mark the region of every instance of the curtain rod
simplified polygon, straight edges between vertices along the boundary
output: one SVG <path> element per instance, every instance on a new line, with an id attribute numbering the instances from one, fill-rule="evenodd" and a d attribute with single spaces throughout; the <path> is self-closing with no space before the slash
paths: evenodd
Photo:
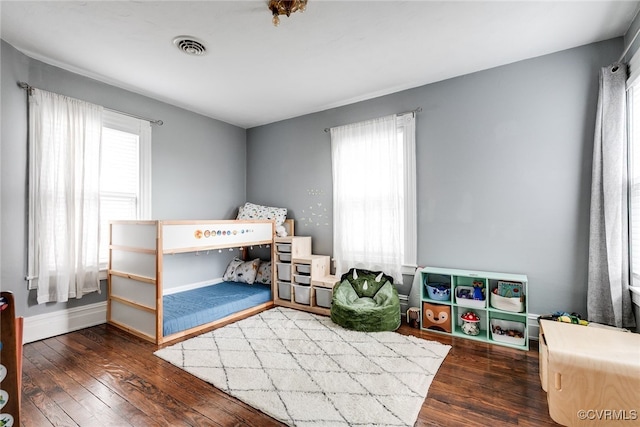
<path id="1" fill-rule="evenodd" d="M 640 33 L 640 29 L 639 27 L 634 36 L 624 50 L 618 61 L 618 62 L 622 62 L 622 61 L 635 41 Z"/>
<path id="2" fill-rule="evenodd" d="M 125 112 L 105 107 L 102 107 L 108 110 L 114 112 L 131 117 L 142 120 L 148 121 L 151 123 L 162 126 L 164 121 L 160 120 L 151 119 L 140 116 Z M 31 90 L 35 88 L 34 87 L 25 82 L 18 82 L 19 87 L 26 90 L 31 94 Z"/>
<path id="3" fill-rule="evenodd" d="M 407 111 L 400 113 L 395 114 L 398 116 L 411 113 L 415 115 L 417 113 L 422 112 L 422 107 L 419 107 L 413 110 Z M 326 128 L 325 127 L 324 132 L 329 132 L 332 128 Z"/>

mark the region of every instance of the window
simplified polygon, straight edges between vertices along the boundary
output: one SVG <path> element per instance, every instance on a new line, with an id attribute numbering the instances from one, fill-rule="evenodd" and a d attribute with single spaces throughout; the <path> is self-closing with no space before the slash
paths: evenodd
<path id="1" fill-rule="evenodd" d="M 100 276 L 108 261 L 108 220 L 125 219 L 147 218 L 150 210 L 150 122 L 107 111 L 101 106 L 29 86 L 29 127 L 28 138 L 29 156 L 28 257 L 27 274 L 28 288 L 37 290 L 37 303 L 66 302 L 70 298 L 79 298 L 88 293 L 100 291 Z"/>
<path id="2" fill-rule="evenodd" d="M 125 220 L 146 219 L 150 218 L 151 206 L 151 131 L 149 122 L 109 111 L 105 111 L 103 115 L 102 145 L 100 159 L 101 164 L 100 185 L 100 263 L 101 269 L 105 269 L 109 259 L 109 221 L 114 220 Z"/>
<path id="3" fill-rule="evenodd" d="M 383 271 L 401 282 L 403 266 L 416 268 L 416 207 L 415 172 L 415 119 L 413 113 L 390 116 L 331 129 L 334 209 L 334 257 L 336 261 L 336 272 L 342 273 L 352 267 L 364 268 Z"/>

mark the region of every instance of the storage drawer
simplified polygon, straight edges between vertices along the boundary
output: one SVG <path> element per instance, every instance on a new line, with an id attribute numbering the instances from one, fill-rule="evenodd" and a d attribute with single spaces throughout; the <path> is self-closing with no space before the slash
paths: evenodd
<path id="1" fill-rule="evenodd" d="M 281 299 L 290 301 L 291 299 L 291 283 L 285 282 L 278 282 L 278 297 Z"/>
<path id="2" fill-rule="evenodd" d="M 299 273 L 304 274 L 310 274 L 311 272 L 311 265 L 307 264 L 295 264 L 296 271 Z"/>
<path id="3" fill-rule="evenodd" d="M 315 288 L 316 301 L 316 305 L 322 307 L 326 308 L 330 308 L 332 303 L 332 298 L 333 290 L 330 288 Z"/>
<path id="4" fill-rule="evenodd" d="M 291 281 L 291 264 L 287 263 L 277 263 L 277 275 L 279 280 L 290 281 Z"/>
<path id="5" fill-rule="evenodd" d="M 451 333 L 452 328 L 451 315 L 451 306 L 442 304 L 434 304 L 426 302 L 422 302 L 422 329 L 429 329 L 444 332 Z"/>
<path id="6" fill-rule="evenodd" d="M 291 244 L 289 243 L 279 243 L 275 245 L 278 252 L 289 253 L 291 253 Z"/>
<path id="7" fill-rule="evenodd" d="M 291 260 L 291 254 L 289 253 L 282 253 L 278 254 L 278 260 L 281 262 L 290 262 Z"/>
<path id="8" fill-rule="evenodd" d="M 304 275 L 294 274 L 294 278 L 296 283 L 306 284 L 306 285 L 310 284 L 311 280 L 311 277 L 308 275 Z"/>
<path id="9" fill-rule="evenodd" d="M 310 286 L 301 285 L 297 285 L 293 285 L 294 291 L 294 295 L 295 302 L 300 304 L 309 305 L 310 303 Z"/>

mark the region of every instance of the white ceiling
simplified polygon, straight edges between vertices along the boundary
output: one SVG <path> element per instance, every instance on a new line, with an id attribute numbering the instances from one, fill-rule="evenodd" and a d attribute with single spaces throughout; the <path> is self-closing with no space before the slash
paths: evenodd
<path id="1" fill-rule="evenodd" d="M 245 128 L 273 122 L 351 103 L 473 72 L 590 43 L 624 35 L 638 10 L 639 1 L 351 1 L 309 0 L 306 12 L 282 18 L 279 28 L 273 27 L 266 0 L 256 1 L 10 1 L 2 0 L 0 6 L 2 39 L 33 58 Z M 204 42 L 208 52 L 201 57 L 188 56 L 177 49 L 171 41 L 178 35 L 190 35 Z"/>

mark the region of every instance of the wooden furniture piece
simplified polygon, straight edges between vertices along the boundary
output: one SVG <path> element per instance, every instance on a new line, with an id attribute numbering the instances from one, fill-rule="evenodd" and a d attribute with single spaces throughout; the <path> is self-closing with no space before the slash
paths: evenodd
<path id="1" fill-rule="evenodd" d="M 457 337 L 477 340 L 524 350 L 529 350 L 528 325 L 528 279 L 526 275 L 432 267 L 424 267 L 415 274 L 420 274 L 421 294 L 420 315 L 421 329 L 450 334 Z M 503 286 L 511 286 L 518 291 L 519 297 L 505 298 L 495 294 L 493 291 Z M 473 292 L 475 287 L 483 289 L 484 300 L 466 299 L 458 296 L 465 292 Z M 470 311 L 479 319 L 470 329 L 462 319 L 462 316 Z M 443 288 L 448 288 L 448 293 L 430 294 L 427 287 L 429 285 L 441 284 Z M 499 334 L 500 330 L 505 331 L 513 331 L 517 336 Z M 478 335 L 470 335 L 471 330 Z"/>
<path id="2" fill-rule="evenodd" d="M 207 221 L 113 221 L 110 225 L 110 253 L 108 274 L 107 322 L 147 340 L 161 344 L 195 333 L 199 331 L 272 306 L 272 301 L 239 312 L 234 315 L 168 336 L 163 335 L 163 296 L 167 288 L 176 284 L 165 282 L 172 266 L 165 266 L 165 256 L 183 253 L 203 253 L 207 251 L 263 245 L 269 245 L 273 260 L 273 241 L 275 233 L 274 221 L 269 220 L 211 220 Z M 175 268 L 180 271 L 188 268 L 181 264 Z M 214 282 L 220 275 L 205 278 Z"/>
<path id="3" fill-rule="evenodd" d="M 22 365 L 22 318 L 16 318 L 15 311 L 15 304 L 13 294 L 5 291 L 1 293 L 3 300 L 0 306 L 0 344 L 0 426 L 20 426 L 21 387 Z"/>
<path id="4" fill-rule="evenodd" d="M 330 256 L 311 254 L 311 236 L 288 236 L 281 238 L 276 238 L 274 242 L 275 250 L 275 256 L 277 260 L 273 282 L 274 304 L 324 315 L 330 315 L 330 309 L 324 304 L 320 305 L 317 303 L 316 292 L 317 287 L 324 289 L 326 285 L 325 278 L 330 274 Z"/>
<path id="5" fill-rule="evenodd" d="M 547 399 L 551 418 L 558 423 L 567 426 L 606 426 L 611 425 L 640 426 L 640 334 L 593 326 L 584 326 L 548 320 L 540 320 L 539 363 L 540 378 L 542 387 L 547 393 Z"/>

